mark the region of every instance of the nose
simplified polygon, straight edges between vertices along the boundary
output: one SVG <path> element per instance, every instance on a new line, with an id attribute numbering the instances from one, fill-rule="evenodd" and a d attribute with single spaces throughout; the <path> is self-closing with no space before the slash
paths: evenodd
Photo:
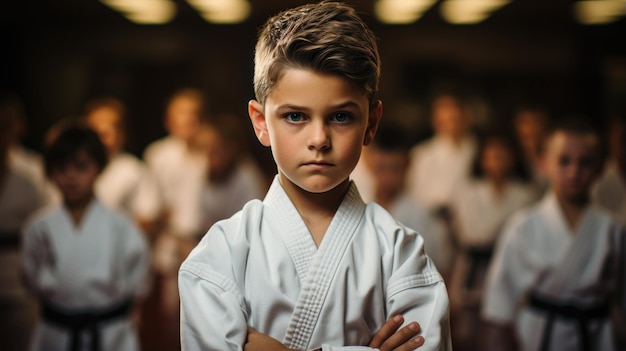
<path id="1" fill-rule="evenodd" d="M 322 121 L 316 121 L 309 124 L 309 137 L 308 148 L 311 150 L 325 150 L 330 148 L 331 144 L 330 138 L 329 127 Z"/>

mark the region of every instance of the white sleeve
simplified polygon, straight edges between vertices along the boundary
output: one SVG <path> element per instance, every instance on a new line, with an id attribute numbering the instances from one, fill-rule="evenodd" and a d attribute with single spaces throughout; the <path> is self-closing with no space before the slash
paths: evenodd
<path id="1" fill-rule="evenodd" d="M 510 224 L 506 227 L 502 235 L 496 244 L 495 253 L 488 270 L 482 304 L 482 316 L 487 320 L 497 323 L 501 323 L 508 324 L 513 323 L 517 304 L 523 292 L 522 287 L 528 279 L 522 270 L 524 266 L 520 252 L 520 250 L 524 250 L 524 244 L 518 240 L 520 227 L 516 222 L 514 217 Z"/>
<path id="2" fill-rule="evenodd" d="M 147 242 L 143 233 L 141 232 L 130 218 L 124 218 L 126 223 L 124 223 L 126 229 L 124 232 L 125 248 L 125 269 L 129 290 L 133 297 L 142 298 L 148 294 L 149 290 L 149 283 L 148 278 L 150 266 L 150 256 Z"/>
<path id="3" fill-rule="evenodd" d="M 179 289 L 181 297 L 181 341 L 182 349 L 186 351 L 213 351 L 242 350 L 247 336 L 247 319 L 243 298 L 229 279 L 213 271 L 207 266 L 201 263 L 192 262 L 181 268 L 179 275 Z"/>
<path id="4" fill-rule="evenodd" d="M 157 180 L 155 176 L 147 166 L 142 164 L 138 169 L 139 173 L 140 173 L 136 191 L 131 204 L 133 213 L 142 219 L 149 220 L 155 220 L 162 211 L 162 200 Z"/>

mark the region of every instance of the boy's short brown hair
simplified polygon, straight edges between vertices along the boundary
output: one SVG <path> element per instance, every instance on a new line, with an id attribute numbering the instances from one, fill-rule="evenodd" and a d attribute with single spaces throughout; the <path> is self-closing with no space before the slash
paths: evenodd
<path id="1" fill-rule="evenodd" d="M 324 1 L 317 4 L 309 4 L 285 11 L 269 19 L 261 29 L 256 47 L 255 56 L 254 89 L 257 101 L 263 105 L 269 93 L 287 68 L 308 69 L 317 72 L 338 75 L 355 82 L 372 103 L 377 92 L 380 73 L 380 60 L 375 37 L 373 33 L 356 13 L 354 9 L 341 3 Z"/>

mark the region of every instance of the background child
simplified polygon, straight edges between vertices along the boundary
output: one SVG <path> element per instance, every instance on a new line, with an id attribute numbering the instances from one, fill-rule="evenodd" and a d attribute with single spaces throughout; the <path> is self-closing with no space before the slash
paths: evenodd
<path id="1" fill-rule="evenodd" d="M 266 191 L 266 186 L 261 172 L 247 155 L 246 136 L 244 126 L 239 116 L 228 114 L 221 114 L 211 118 L 196 132 L 195 143 L 199 150 L 205 153 L 207 160 L 207 175 L 200 191 L 199 215 L 201 219 L 199 232 L 204 233 L 217 221 L 228 218 L 237 212 L 249 201 L 253 199 L 262 199 Z"/>
<path id="2" fill-rule="evenodd" d="M 609 211 L 620 220 L 623 225 L 626 225 L 626 117 L 619 119 L 617 118 L 611 121 L 608 140 L 611 153 L 611 157 L 605 168 L 603 173 L 593 190 L 593 197 L 595 202 Z"/>
<path id="3" fill-rule="evenodd" d="M 249 114 L 257 137 L 263 146 L 270 147 L 279 171 L 263 201 L 250 201 L 238 214 L 213 226 L 183 264 L 179 274 L 182 322 L 181 329 L 183 350 L 308 350 L 316 348 L 325 350 L 368 349 L 392 350 L 398 347 L 411 351 L 423 344 L 425 350 L 450 349 L 447 294 L 441 277 L 423 250 L 423 237 L 399 224 L 380 206 L 363 202 L 349 176 L 358 161 L 362 146 L 371 142 L 382 113 L 382 103 L 376 100 L 380 66 L 375 37 L 351 7 L 335 2 L 323 2 L 286 11 L 268 20 L 261 32 L 255 52 L 255 99 L 249 103 Z M 399 328 L 404 319 L 407 325 Z"/>
<path id="4" fill-rule="evenodd" d="M 432 125 L 435 133 L 432 138 L 421 143 L 413 148 L 411 158 L 411 164 L 407 181 L 408 190 L 413 198 L 432 210 L 438 211 L 447 209 L 454 193 L 469 177 L 472 161 L 476 152 L 476 141 L 471 132 L 470 120 L 460 97 L 454 94 L 445 93 L 434 97 L 432 104 Z"/>
<path id="5" fill-rule="evenodd" d="M 410 145 L 404 129 L 397 127 L 386 126 L 378 129 L 372 144 L 363 151 L 368 154 L 368 164 L 375 179 L 374 183 L 375 193 L 374 201 L 387 210 L 399 222 L 419 232 L 424 238 L 425 251 L 434 261 L 439 272 L 445 277 L 450 268 L 451 252 L 451 246 L 445 226 L 429 211 L 420 204 L 412 199 L 405 191 L 405 181 L 410 159 L 409 154 Z"/>
<path id="6" fill-rule="evenodd" d="M 21 264 L 20 253 L 21 236 L 20 232 L 27 219 L 38 209 L 46 204 L 47 198 L 41 186 L 43 182 L 32 176 L 32 169 L 25 162 L 16 162 L 13 154 L 15 138 L 17 131 L 17 116 L 8 106 L 0 103 L 0 343 L 2 349 L 20 351 L 26 351 L 32 330 L 36 320 L 37 307 L 36 303 L 23 287 L 22 281 L 19 273 Z"/>
<path id="7" fill-rule="evenodd" d="M 489 133 L 481 138 L 477 154 L 472 169 L 472 179 L 462 186 L 453 198 L 451 208 L 455 236 L 458 253 L 455 260 L 449 288 L 453 320 L 453 339 L 458 349 L 461 345 L 468 350 L 481 349 L 480 345 L 472 342 L 480 340 L 483 334 L 480 329 L 479 304 L 482 297 L 482 287 L 485 274 L 491 259 L 493 247 L 502 230 L 502 226 L 511 214 L 535 200 L 536 194 L 534 187 L 525 182 L 528 178 L 523 162 L 511 138 L 499 133 Z"/>
<path id="8" fill-rule="evenodd" d="M 139 350 L 135 329 L 131 322 L 131 311 L 137 300 L 146 293 L 146 278 L 149 265 L 148 250 L 144 237 L 131 220 L 105 207 L 94 196 L 94 184 L 107 159 L 106 151 L 95 132 L 82 127 L 71 127 L 61 133 L 48 150 L 45 157 L 46 171 L 62 194 L 63 204 L 37 214 L 24 231 L 23 260 L 25 279 L 29 287 L 40 302 L 41 317 L 33 339 L 33 350 L 82 350 L 99 348 L 105 350 Z"/>
<path id="9" fill-rule="evenodd" d="M 521 350 L 615 350 L 625 348 L 614 343 L 615 330 L 610 317 L 610 310 L 617 316 L 624 316 L 624 269 L 623 265 L 624 231 L 612 217 L 590 203 L 590 189 L 601 168 L 600 144 L 597 134 L 584 124 L 574 121 L 557 126 L 549 136 L 546 147 L 545 168 L 552 188 L 538 204 L 518 214 L 510 220 L 498 245 L 489 273 L 483 303 L 483 316 L 493 324 L 497 350 L 511 349 L 510 340 L 516 338 Z M 614 304 L 617 300 L 623 304 Z"/>
<path id="10" fill-rule="evenodd" d="M 88 126 L 97 132 L 107 151 L 109 161 L 97 180 L 95 187 L 98 198 L 108 206 L 125 212 L 137 222 L 144 232 L 151 235 L 156 229 L 156 223 L 161 212 L 162 201 L 156 179 L 145 164 L 136 157 L 123 151 L 126 138 L 126 109 L 122 102 L 114 98 L 103 97 L 87 102 L 85 109 L 85 121 Z"/>

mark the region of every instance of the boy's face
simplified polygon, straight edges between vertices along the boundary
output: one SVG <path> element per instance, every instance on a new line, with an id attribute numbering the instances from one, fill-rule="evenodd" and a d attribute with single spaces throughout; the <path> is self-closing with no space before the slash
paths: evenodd
<path id="1" fill-rule="evenodd" d="M 513 156 L 510 150 L 502 142 L 492 141 L 485 145 L 481 157 L 481 166 L 486 177 L 491 179 L 502 180 L 509 176 L 512 170 L 513 166 L 512 160 Z"/>
<path id="2" fill-rule="evenodd" d="M 453 97 L 444 96 L 436 99 L 433 105 L 433 127 L 436 133 L 442 135 L 454 138 L 458 138 L 464 135 L 467 131 L 467 124 L 466 117 L 459 102 Z"/>
<path id="3" fill-rule="evenodd" d="M 401 150 L 395 151 L 390 151 L 382 150 L 372 147 L 369 153 L 372 172 L 376 180 L 377 193 L 382 196 L 389 197 L 393 196 L 400 192 L 404 185 L 406 171 L 409 163 L 409 157 L 407 152 Z"/>
<path id="4" fill-rule="evenodd" d="M 586 201 L 591 186 L 600 169 L 599 164 L 599 158 L 597 154 L 598 139 L 591 133 L 583 133 L 583 134 L 558 131 L 550 137 L 545 163 L 546 171 L 554 190 L 561 201 L 574 202 Z"/>
<path id="5" fill-rule="evenodd" d="M 99 168 L 96 162 L 85 152 L 81 150 L 74 159 L 70 160 L 65 164 L 52 168 L 50 175 L 53 182 L 57 185 L 61 192 L 64 200 L 68 204 L 74 204 L 86 202 L 92 197 L 94 184 L 99 174 Z"/>
<path id="6" fill-rule="evenodd" d="M 87 116 L 86 121 L 89 127 L 93 129 L 99 136 L 102 142 L 105 146 L 110 156 L 120 151 L 124 142 L 124 134 L 120 127 L 121 118 L 115 110 L 111 108 L 104 107 L 95 110 Z"/>
<path id="7" fill-rule="evenodd" d="M 356 84 L 339 76 L 316 73 L 308 70 L 296 69 L 287 69 L 268 95 L 264 107 L 255 101 L 250 102 L 249 111 L 257 136 L 263 145 L 270 146 L 279 171 L 279 176 L 282 183 L 289 182 L 308 192 L 321 193 L 331 190 L 346 181 L 359 160 L 362 146 L 369 144 L 374 135 L 382 110 L 382 103 L 371 109 L 369 101 Z"/>
<path id="8" fill-rule="evenodd" d="M 166 127 L 169 133 L 185 141 L 189 141 L 192 138 L 200 123 L 200 103 L 194 99 L 187 97 L 180 97 L 173 100 L 168 107 L 166 122 Z"/>

